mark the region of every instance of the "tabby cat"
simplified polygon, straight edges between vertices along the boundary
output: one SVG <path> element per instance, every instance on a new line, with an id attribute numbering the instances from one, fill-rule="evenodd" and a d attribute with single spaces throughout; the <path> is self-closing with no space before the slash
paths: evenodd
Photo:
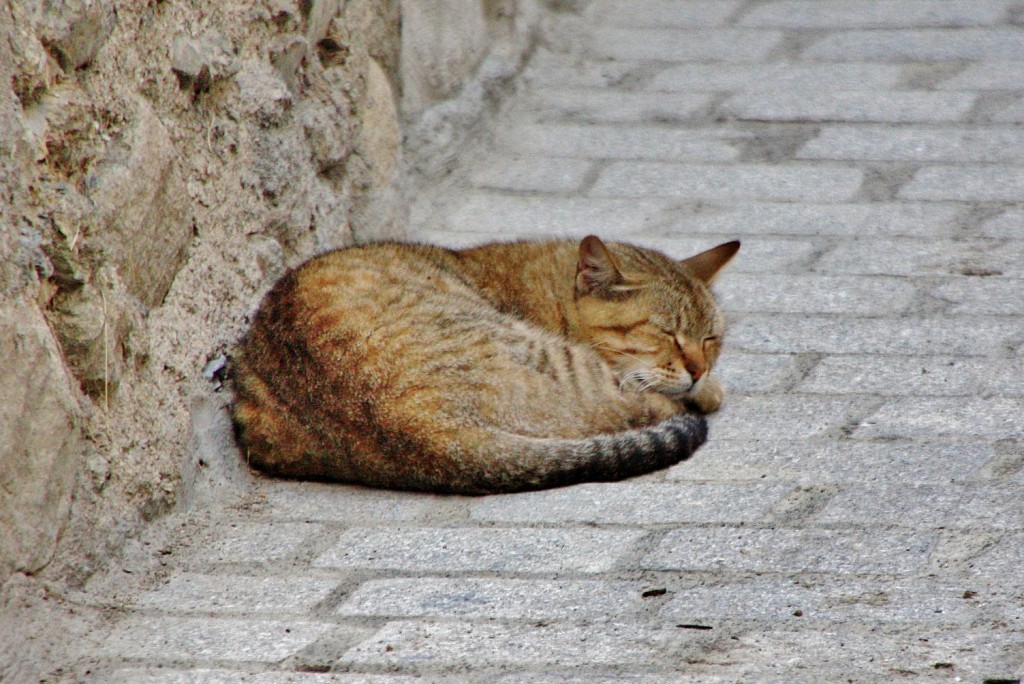
<path id="1" fill-rule="evenodd" d="M 580 241 L 496 243 L 458 251 L 423 245 L 380 243 L 328 252 L 287 273 L 268 293 L 235 359 L 235 421 L 246 458 L 253 467 L 276 476 L 361 483 L 378 487 L 474 494 L 536 489 L 584 481 L 615 480 L 659 469 L 689 457 L 707 438 L 703 414 L 718 409 L 723 389 L 709 373 L 720 351 L 724 325 L 707 286 L 740 247 L 733 241 L 679 262 L 656 251 L 589 237 Z"/>

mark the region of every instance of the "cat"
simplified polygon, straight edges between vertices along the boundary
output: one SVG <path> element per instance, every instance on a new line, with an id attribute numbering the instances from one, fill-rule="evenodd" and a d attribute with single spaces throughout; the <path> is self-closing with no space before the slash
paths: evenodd
<path id="1" fill-rule="evenodd" d="M 494 243 L 458 251 L 390 241 L 327 252 L 286 273 L 267 294 L 233 360 L 236 397 L 233 420 L 249 465 L 270 475 L 444 493 L 481 494 L 530 490 L 588 481 L 616 480 L 660 469 L 689 457 L 706 439 L 707 425 L 701 414 L 717 410 L 723 398 L 722 386 L 709 374 L 721 349 L 724 325 L 708 285 L 739 249 L 739 242 L 729 242 L 680 262 L 655 251 L 589 236 L 582 240 Z"/>

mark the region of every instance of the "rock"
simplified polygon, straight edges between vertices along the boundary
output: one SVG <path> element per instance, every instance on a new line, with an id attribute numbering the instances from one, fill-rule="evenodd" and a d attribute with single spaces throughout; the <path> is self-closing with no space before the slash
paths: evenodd
<path id="1" fill-rule="evenodd" d="M 322 40 L 328 35 L 331 22 L 338 13 L 343 0 L 305 0 L 299 4 L 303 9 L 307 19 L 306 35 L 311 44 L 315 44 Z"/>
<path id="2" fill-rule="evenodd" d="M 360 236 L 397 239 L 401 237 L 406 217 L 399 199 L 397 178 L 402 142 L 402 131 L 398 109 L 389 79 L 377 61 L 371 58 L 367 62 L 365 75 L 366 91 L 358 132 L 356 149 L 364 167 L 364 191 L 357 199 L 352 223 L 359 226 Z"/>
<path id="3" fill-rule="evenodd" d="M 214 82 L 227 78 L 237 73 L 240 67 L 230 43 L 221 33 L 211 31 L 196 39 L 183 34 L 176 36 L 172 45 L 172 70 L 177 77 L 182 88 L 198 92 L 208 91 Z"/>
<path id="4" fill-rule="evenodd" d="M 18 249 L 15 255 L 15 262 L 28 271 L 34 271 L 40 279 L 44 280 L 50 277 L 54 271 L 53 265 L 43 249 L 43 239 L 39 232 L 24 223 L 18 230 Z"/>
<path id="5" fill-rule="evenodd" d="M 142 318 L 108 266 L 101 270 L 96 282 L 61 292 L 55 297 L 48 315 L 58 336 L 63 351 L 68 363 L 86 393 L 106 404 L 116 391 L 126 369 L 129 354 L 127 342 L 129 335 L 142 325 Z"/>
<path id="6" fill-rule="evenodd" d="M 401 66 L 403 90 L 403 107 L 406 115 L 413 115 L 455 94 L 474 73 L 490 48 L 487 24 L 483 4 L 477 0 L 437 0 L 429 3 L 402 3 Z"/>
<path id="7" fill-rule="evenodd" d="M 147 306 L 153 307 L 162 301 L 185 257 L 192 231 L 187 190 L 177 165 L 177 154 L 163 125 L 143 98 L 138 98 L 133 123 L 86 179 L 89 197 L 95 206 L 98 223 L 107 227 L 104 249 L 111 257 L 129 291 Z"/>
<path id="8" fill-rule="evenodd" d="M 90 223 L 94 213 L 93 205 L 71 184 L 60 180 L 38 184 L 35 194 L 36 206 L 43 209 L 31 218 L 34 225 L 49 238 L 41 245 L 53 267 L 50 277 L 57 286 L 64 289 L 80 287 L 90 279 L 91 269 L 80 249 L 83 243 L 82 236 L 92 229 Z"/>
<path id="9" fill-rule="evenodd" d="M 81 440 L 78 428 L 79 407 L 70 378 L 64 369 L 60 353 L 41 312 L 35 304 L 21 299 L 0 303 L 0 355 L 8 361 L 0 378 L 0 459 L 0 537 L 0 576 L 5 577 L 12 571 L 36 572 L 49 562 L 70 507 L 72 486 L 76 476 Z"/>
<path id="10" fill-rule="evenodd" d="M 116 17 L 111 0 L 63 0 L 62 2 L 44 3 L 45 9 L 40 26 L 40 36 L 42 41 L 57 58 L 61 66 L 66 72 L 83 67 L 93 60 L 114 29 L 116 22 Z"/>
<path id="11" fill-rule="evenodd" d="M 352 149 L 352 142 L 349 129 L 350 123 L 347 116 L 341 113 L 330 103 L 308 100 L 303 103 L 298 113 L 317 173 L 326 178 L 335 179 L 344 175 L 346 162 Z"/>
<path id="12" fill-rule="evenodd" d="M 240 498 L 254 481 L 254 477 L 245 465 L 245 461 L 235 440 L 229 407 L 230 401 L 226 394 L 194 400 L 190 413 L 192 425 L 192 440 L 188 455 L 182 463 L 180 501 L 184 507 L 190 507 L 198 503 L 211 503 Z"/>
<path id="13" fill-rule="evenodd" d="M 23 117 L 25 128 L 22 139 L 31 150 L 34 161 L 48 161 L 52 167 L 69 171 L 84 166 L 86 159 L 102 152 L 102 145 L 96 134 L 95 120 L 96 115 L 88 94 L 72 81 L 65 81 L 49 88 L 24 110 Z"/>
<path id="14" fill-rule="evenodd" d="M 299 94 L 304 90 L 300 71 L 306 60 L 308 52 L 308 46 L 305 40 L 297 36 L 290 36 L 279 39 L 270 46 L 269 53 L 270 61 L 293 94 Z"/>
<path id="15" fill-rule="evenodd" d="M 398 163 L 402 134 L 398 111 L 390 81 L 384 71 L 376 60 L 370 58 L 365 76 L 366 84 L 365 102 L 357 146 L 370 171 L 371 188 L 381 188 L 391 184 Z"/>
<path id="16" fill-rule="evenodd" d="M 239 88 L 238 100 L 241 110 L 238 115 L 255 118 L 258 124 L 265 127 L 282 125 L 287 119 L 293 103 L 293 97 L 286 84 L 279 75 L 278 71 L 262 60 L 250 59 L 243 62 L 235 78 Z"/>
<path id="17" fill-rule="evenodd" d="M 339 194 L 332 186 L 318 178 L 311 187 L 308 199 L 311 216 L 310 224 L 315 241 L 314 251 L 318 253 L 350 245 L 353 241 L 352 230 L 349 217 L 352 208 L 350 200 L 344 195 Z"/>

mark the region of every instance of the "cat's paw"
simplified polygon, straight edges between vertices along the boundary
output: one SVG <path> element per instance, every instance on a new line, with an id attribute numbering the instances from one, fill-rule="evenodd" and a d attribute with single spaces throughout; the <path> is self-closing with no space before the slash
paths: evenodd
<path id="1" fill-rule="evenodd" d="M 664 395 L 654 392 L 641 394 L 645 402 L 648 409 L 657 421 L 661 421 L 682 413 L 686 412 L 685 407 L 676 401 Z"/>
<path id="2" fill-rule="evenodd" d="M 689 407 L 698 412 L 704 414 L 711 413 L 719 409 L 724 399 L 724 389 L 717 379 L 710 376 L 705 377 L 697 392 L 687 397 L 686 402 Z"/>

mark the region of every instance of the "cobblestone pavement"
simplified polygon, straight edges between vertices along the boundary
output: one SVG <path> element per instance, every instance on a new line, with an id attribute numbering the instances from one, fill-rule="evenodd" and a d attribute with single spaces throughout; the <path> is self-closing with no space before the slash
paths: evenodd
<path id="1" fill-rule="evenodd" d="M 588 233 L 652 244 L 680 257 L 737 237 L 744 247 L 717 287 L 731 325 L 720 373 L 731 392 L 704 448 L 690 462 L 632 481 L 486 498 L 425 496 L 253 479 L 231 471 L 224 406 L 213 401 L 197 418 L 197 453 L 229 460 L 205 480 L 190 511 L 165 518 L 129 549 L 117 568 L 85 589 L 81 600 L 110 609 L 108 626 L 83 645 L 75 676 L 101 682 L 533 682 L 739 682 L 1012 681 L 1024 676 L 1024 118 L 1024 7 L 1009 0 L 594 0 L 577 12 L 552 13 L 542 42 L 491 135 L 454 162 L 452 174 L 414 207 L 414 237 L 459 246 L 487 239 Z"/>

